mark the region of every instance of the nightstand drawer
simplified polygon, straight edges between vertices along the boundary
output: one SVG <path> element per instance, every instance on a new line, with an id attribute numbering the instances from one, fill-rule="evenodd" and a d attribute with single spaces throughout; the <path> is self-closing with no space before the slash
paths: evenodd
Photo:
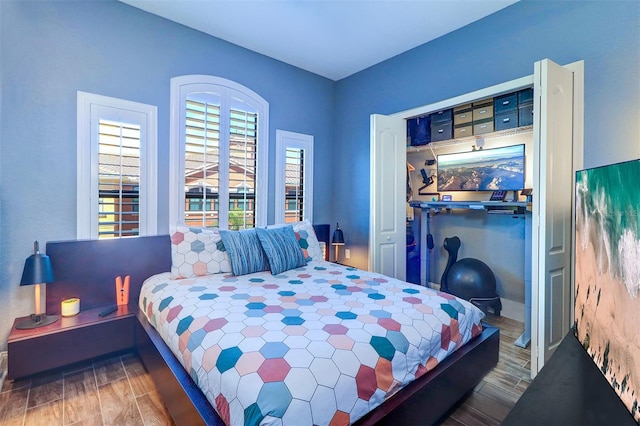
<path id="1" fill-rule="evenodd" d="M 30 375 L 108 354 L 133 348 L 135 344 L 135 317 L 124 305 L 118 312 L 104 318 L 99 318 L 98 315 L 105 307 L 82 312 L 74 317 L 62 318 L 54 324 L 26 331 L 13 329 L 7 342 L 8 356 L 8 379 L 14 379 Z"/>

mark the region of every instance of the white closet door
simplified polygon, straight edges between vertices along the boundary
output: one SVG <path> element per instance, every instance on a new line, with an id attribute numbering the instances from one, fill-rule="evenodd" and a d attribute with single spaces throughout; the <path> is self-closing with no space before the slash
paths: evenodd
<path id="1" fill-rule="evenodd" d="M 370 234 L 369 269 L 376 272 L 403 280 L 406 280 L 406 207 L 404 202 L 406 195 L 406 121 L 401 118 L 373 114 L 371 118 L 370 179 Z"/>
<path id="2" fill-rule="evenodd" d="M 548 60 L 543 60 L 534 64 L 534 97 L 535 101 L 534 130 L 534 171 L 533 223 L 532 300 L 532 375 L 536 374 L 571 328 L 572 285 L 571 259 L 572 255 L 573 179 L 573 72 Z"/>

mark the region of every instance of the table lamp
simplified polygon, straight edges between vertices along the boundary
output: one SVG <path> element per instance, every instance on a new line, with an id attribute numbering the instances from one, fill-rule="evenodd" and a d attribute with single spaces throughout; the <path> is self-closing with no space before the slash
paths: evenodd
<path id="1" fill-rule="evenodd" d="M 31 329 L 47 325 L 55 322 L 60 318 L 56 315 L 47 316 L 45 313 L 40 312 L 41 308 L 40 285 L 54 281 L 54 277 L 51 262 L 49 257 L 39 252 L 39 246 L 38 241 L 34 241 L 34 254 L 28 257 L 26 260 L 20 285 L 22 286 L 35 284 L 35 314 L 31 314 L 29 318 L 22 321 L 15 325 L 17 329 Z"/>
<path id="2" fill-rule="evenodd" d="M 335 249 L 335 260 L 337 263 L 339 259 L 338 252 L 339 246 L 344 245 L 345 245 L 344 236 L 343 231 L 339 228 L 339 224 L 337 222 L 337 227 L 333 234 L 332 241 L 332 245 L 334 245 Z"/>

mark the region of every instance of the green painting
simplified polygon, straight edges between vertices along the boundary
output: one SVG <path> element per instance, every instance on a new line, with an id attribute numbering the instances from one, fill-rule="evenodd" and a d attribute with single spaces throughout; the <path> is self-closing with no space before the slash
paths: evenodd
<path id="1" fill-rule="evenodd" d="M 635 419 L 640 423 L 640 409 L 638 405 L 640 388 L 640 159 L 576 172 L 576 180 L 575 305 L 575 332 L 577 337 Z"/>

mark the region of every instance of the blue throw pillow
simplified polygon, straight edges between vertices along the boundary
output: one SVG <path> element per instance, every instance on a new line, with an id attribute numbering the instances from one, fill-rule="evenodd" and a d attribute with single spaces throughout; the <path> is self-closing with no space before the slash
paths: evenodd
<path id="1" fill-rule="evenodd" d="M 220 235 L 226 251 L 228 254 L 233 276 L 238 276 L 261 271 L 269 270 L 269 262 L 263 250 L 255 229 L 249 229 L 238 231 L 220 230 Z"/>
<path id="2" fill-rule="evenodd" d="M 303 254 L 294 232 L 292 226 L 285 227 L 265 229 L 259 228 L 256 231 L 263 249 L 268 259 L 272 275 L 277 275 L 288 270 L 307 265 Z"/>

